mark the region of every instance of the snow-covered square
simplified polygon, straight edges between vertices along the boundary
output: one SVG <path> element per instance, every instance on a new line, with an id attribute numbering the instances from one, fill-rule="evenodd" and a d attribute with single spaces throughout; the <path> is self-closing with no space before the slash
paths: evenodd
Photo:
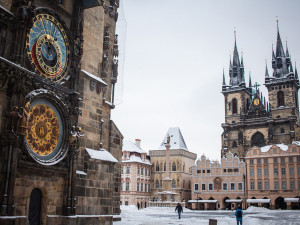
<path id="1" fill-rule="evenodd" d="M 174 208 L 170 208 L 150 207 L 143 209 L 137 210 L 136 206 L 130 205 L 132 206 L 121 206 L 121 215 L 122 221 L 113 223 L 116 225 L 165 225 L 174 224 L 183 225 L 187 224 L 190 225 L 194 224 L 201 225 L 209 225 L 209 219 L 213 219 L 217 220 L 217 225 L 225 225 L 236 224 L 236 220 L 234 215 L 235 211 L 227 210 L 219 210 L 201 211 L 185 209 L 182 214 L 182 219 L 179 220 Z M 264 208 L 259 208 L 251 206 L 246 210 L 244 210 L 243 225 L 300 225 L 300 214 L 298 210 L 271 210 Z"/>

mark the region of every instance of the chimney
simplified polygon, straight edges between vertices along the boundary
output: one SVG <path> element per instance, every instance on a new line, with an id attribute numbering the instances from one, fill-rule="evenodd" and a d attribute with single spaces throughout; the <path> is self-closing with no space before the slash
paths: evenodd
<path id="1" fill-rule="evenodd" d="M 135 139 L 135 143 L 137 147 L 138 145 L 139 149 L 140 147 L 141 140 L 139 139 Z"/>

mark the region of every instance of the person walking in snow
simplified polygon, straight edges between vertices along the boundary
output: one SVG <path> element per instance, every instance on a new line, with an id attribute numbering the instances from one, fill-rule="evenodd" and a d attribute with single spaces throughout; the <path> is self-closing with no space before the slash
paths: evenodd
<path id="1" fill-rule="evenodd" d="M 140 207 L 139 201 L 137 204 L 138 211 Z"/>
<path id="2" fill-rule="evenodd" d="M 175 209 L 175 213 L 177 210 L 179 218 L 180 220 L 181 218 L 181 214 L 183 211 L 183 209 L 180 203 L 178 203 Z"/>
<path id="3" fill-rule="evenodd" d="M 242 222 L 243 212 L 241 208 L 241 206 L 239 206 L 235 213 L 236 218 L 237 222 L 237 225 L 242 225 Z"/>

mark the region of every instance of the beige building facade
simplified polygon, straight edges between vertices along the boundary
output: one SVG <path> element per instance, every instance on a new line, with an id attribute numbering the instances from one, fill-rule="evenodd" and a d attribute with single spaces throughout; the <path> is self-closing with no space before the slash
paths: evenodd
<path id="1" fill-rule="evenodd" d="M 201 156 L 192 167 L 192 200 L 189 200 L 188 207 L 192 209 L 208 210 L 225 209 L 236 209 L 240 205 L 244 205 L 246 196 L 245 183 L 246 167 L 245 163 L 231 153 L 227 153 L 221 160 L 221 163 L 217 161 L 211 161 L 204 156 Z"/>
<path id="2" fill-rule="evenodd" d="M 156 150 L 150 150 L 149 153 L 153 167 L 152 181 L 151 200 L 154 201 L 161 201 L 159 193 L 164 192 L 163 185 L 163 181 L 166 176 L 166 149 L 165 145 L 167 142 L 168 135 L 170 138 L 170 155 L 169 159 L 170 177 L 169 177 L 172 181 L 172 192 L 177 193 L 172 197 L 172 201 L 179 201 L 181 202 L 189 200 L 191 197 L 191 168 L 195 161 L 197 156 L 196 154 L 189 151 L 184 141 L 183 137 L 179 128 L 175 127 L 169 129 L 160 147 Z"/>
<path id="3" fill-rule="evenodd" d="M 247 190 L 248 206 L 250 203 L 274 209 L 282 208 L 280 209 L 299 209 L 300 207 L 300 142 L 294 142 L 290 145 L 281 144 L 265 146 L 260 148 L 254 147 L 250 149 L 245 158 L 247 166 Z"/>
<path id="4" fill-rule="evenodd" d="M 152 165 L 150 162 L 150 158 L 146 151 L 142 150 L 140 147 L 141 140 L 136 139 L 134 143 L 130 141 L 124 141 L 123 146 L 123 151 L 121 173 L 121 205 L 139 205 L 140 208 L 144 208 L 148 206 L 151 194 L 151 181 Z"/>

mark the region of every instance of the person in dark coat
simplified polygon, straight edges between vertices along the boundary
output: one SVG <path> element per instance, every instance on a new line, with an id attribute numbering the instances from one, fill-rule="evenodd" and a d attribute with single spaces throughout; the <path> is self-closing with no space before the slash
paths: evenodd
<path id="1" fill-rule="evenodd" d="M 235 213 L 236 218 L 237 222 L 237 225 L 242 225 L 242 222 L 243 212 L 241 208 L 241 206 L 239 206 Z"/>
<path id="2" fill-rule="evenodd" d="M 137 205 L 138 211 L 140 209 L 140 205 L 138 201 Z"/>
<path id="3" fill-rule="evenodd" d="M 178 203 L 175 209 L 175 213 L 177 210 L 179 218 L 180 220 L 181 218 L 181 214 L 183 211 L 183 209 L 180 203 Z"/>

